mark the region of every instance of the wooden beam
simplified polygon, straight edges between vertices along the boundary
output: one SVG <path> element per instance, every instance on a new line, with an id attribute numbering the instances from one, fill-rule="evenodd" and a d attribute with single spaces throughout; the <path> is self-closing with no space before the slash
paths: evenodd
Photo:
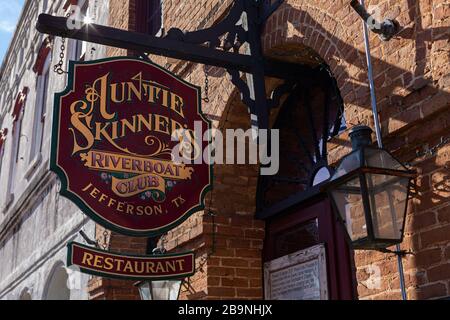
<path id="1" fill-rule="evenodd" d="M 74 39 L 141 52 L 149 53 L 172 58 L 225 68 L 238 70 L 249 73 L 253 71 L 253 67 L 256 62 L 253 57 L 232 52 L 228 52 L 200 45 L 172 39 L 156 37 L 145 34 L 94 24 L 84 24 L 80 22 L 81 28 L 72 30 L 68 28 L 68 18 L 62 17 L 57 17 L 40 13 L 36 27 L 39 32 Z M 283 79 L 296 77 L 300 74 L 306 75 L 311 74 L 312 70 L 310 67 L 271 59 L 264 59 L 264 75 Z"/>

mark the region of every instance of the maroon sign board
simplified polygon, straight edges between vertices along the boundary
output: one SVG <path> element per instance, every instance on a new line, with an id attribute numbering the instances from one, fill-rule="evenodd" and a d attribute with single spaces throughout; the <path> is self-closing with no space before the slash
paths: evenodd
<path id="1" fill-rule="evenodd" d="M 155 281 L 176 278 L 181 278 L 188 277 L 194 274 L 195 270 L 195 262 L 194 253 L 191 252 L 187 253 L 145 256 L 118 254 L 72 242 L 68 244 L 68 266 L 75 265 L 84 273 L 110 278 L 143 281 Z"/>
<path id="2" fill-rule="evenodd" d="M 182 80 L 161 67 L 142 60 L 121 57 L 87 62 L 70 62 L 67 89 L 55 96 L 52 145 L 51 170 L 57 173 L 62 183 L 61 194 L 76 203 L 83 212 L 102 226 L 125 235 L 148 237 L 157 236 L 175 227 L 187 219 L 191 214 L 204 208 L 204 198 L 212 184 L 212 166 L 203 161 L 193 164 L 174 161 L 172 149 L 181 143 L 172 137 L 174 132 L 183 128 L 192 139 L 184 141 L 193 151 L 193 156 L 203 156 L 201 151 L 207 148 L 209 142 L 197 137 L 199 133 L 194 124 L 201 124 L 201 135 L 210 128 L 210 124 L 201 114 L 201 97 L 199 88 Z"/>

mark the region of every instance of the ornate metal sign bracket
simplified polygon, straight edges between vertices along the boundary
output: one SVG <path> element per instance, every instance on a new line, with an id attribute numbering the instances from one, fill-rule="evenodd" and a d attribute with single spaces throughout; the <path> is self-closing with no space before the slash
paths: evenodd
<path id="1" fill-rule="evenodd" d="M 293 86 L 298 74 L 310 74 L 313 69 L 298 64 L 288 63 L 264 57 L 261 42 L 261 32 L 264 24 L 273 12 L 282 4 L 285 0 L 235 0 L 228 14 L 222 21 L 209 28 L 191 32 L 184 32 L 177 28 L 170 29 L 164 37 L 156 37 L 140 33 L 92 24 L 84 24 L 80 22 L 81 28 L 70 30 L 67 18 L 41 14 L 38 19 L 37 30 L 43 33 L 132 50 L 219 67 L 225 68 L 230 75 L 233 83 L 240 90 L 243 101 L 248 107 L 251 116 L 252 128 L 257 129 L 267 129 L 269 125 L 268 120 L 270 106 L 276 106 L 283 92 Z M 286 80 L 286 83 L 272 93 L 271 98 L 267 99 L 265 76 L 270 76 Z"/>

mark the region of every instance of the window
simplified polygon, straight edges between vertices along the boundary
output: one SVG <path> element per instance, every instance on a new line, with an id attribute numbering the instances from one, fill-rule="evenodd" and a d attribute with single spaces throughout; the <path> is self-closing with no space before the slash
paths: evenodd
<path id="1" fill-rule="evenodd" d="M 5 150 L 6 146 L 5 147 L 6 141 L 6 129 L 2 129 L 4 130 L 0 130 L 0 178 L 1 178 L 3 170 L 3 158 L 5 154 Z M 0 206 L 1 204 L 3 209 L 3 207 L 4 195 L 3 195 L 1 196 L 0 197 Z"/>
<path id="2" fill-rule="evenodd" d="M 58 263 L 58 264 L 53 270 L 46 284 L 44 293 L 43 300 L 70 300 L 70 290 L 68 287 L 69 276 L 66 269 L 62 263 Z"/>
<path id="3" fill-rule="evenodd" d="M 16 79 L 18 76 L 18 74 L 20 70 L 21 65 L 17 64 L 19 63 L 14 63 L 13 68 L 12 66 L 13 72 L 14 77 L 12 78 Z M 16 60 L 19 55 L 19 53 L 16 49 L 13 54 L 14 54 L 14 57 L 16 57 Z"/>
<path id="4" fill-rule="evenodd" d="M 68 61 L 72 60 L 73 61 L 79 61 L 84 59 L 85 50 L 85 46 L 83 41 L 72 39 L 69 40 L 68 57 Z"/>
<path id="5" fill-rule="evenodd" d="M 42 6 L 42 13 L 46 13 L 48 4 L 48 0 L 44 0 Z"/>
<path id="6" fill-rule="evenodd" d="M 2 167 L 4 152 L 4 147 L 0 147 L 0 175 L 2 171 Z"/>
<path id="7" fill-rule="evenodd" d="M 31 144 L 29 161 L 32 166 L 36 165 L 36 162 L 39 162 L 41 154 L 44 134 L 46 114 L 47 112 L 47 106 L 46 108 L 48 93 L 49 74 L 51 60 L 51 56 L 49 53 L 46 58 L 42 72 L 42 74 L 38 76 L 37 80 L 36 89 L 36 104 L 33 122 L 33 129 L 31 139 Z"/>
<path id="8" fill-rule="evenodd" d="M 22 109 L 19 120 L 17 122 L 16 129 L 15 127 L 14 134 L 14 142 L 15 150 L 14 148 L 15 154 L 14 158 L 16 164 L 19 160 L 20 142 L 20 140 L 22 131 L 22 127 L 23 113 L 24 113 L 23 109 Z"/>
<path id="9" fill-rule="evenodd" d="M 17 63 L 18 73 L 20 72 L 23 65 L 24 51 L 24 46 L 26 45 L 25 40 L 22 44 L 22 46 L 19 50 Z"/>
<path id="10" fill-rule="evenodd" d="M 0 130 L 0 174 L 2 170 L 2 165 L 4 153 L 6 139 L 7 131 L 6 129 L 2 129 L 4 130 Z"/>
<path id="11" fill-rule="evenodd" d="M 136 0 L 136 21 L 137 31 L 143 33 L 149 34 L 155 36 L 161 36 L 163 33 L 163 0 Z"/>
<path id="12" fill-rule="evenodd" d="M 10 155 L 11 155 L 9 168 L 9 172 L 7 188 L 6 197 L 7 195 L 6 208 L 12 203 L 16 179 L 15 178 L 16 174 L 17 164 L 19 160 L 20 148 L 20 140 L 22 132 L 22 124 L 25 107 L 26 99 L 28 92 L 28 88 L 25 87 L 17 96 L 15 104 L 12 115 L 13 119 L 12 140 L 12 147 Z"/>

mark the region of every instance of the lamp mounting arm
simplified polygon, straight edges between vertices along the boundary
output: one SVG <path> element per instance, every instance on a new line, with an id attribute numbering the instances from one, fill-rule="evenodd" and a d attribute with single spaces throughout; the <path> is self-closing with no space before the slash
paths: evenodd
<path id="1" fill-rule="evenodd" d="M 352 0 L 350 4 L 352 7 L 358 14 L 368 26 L 371 31 L 379 35 L 383 41 L 388 41 L 393 37 L 400 31 L 400 27 L 399 23 L 395 20 L 391 19 L 386 19 L 382 22 L 377 21 L 372 15 L 368 13 L 364 6 L 357 0 Z"/>
<path id="2" fill-rule="evenodd" d="M 410 251 L 402 250 L 391 250 L 383 248 L 382 249 L 378 249 L 376 250 L 383 253 L 392 254 L 393 254 L 400 257 L 404 257 L 408 255 L 414 255 L 414 253 Z"/>

